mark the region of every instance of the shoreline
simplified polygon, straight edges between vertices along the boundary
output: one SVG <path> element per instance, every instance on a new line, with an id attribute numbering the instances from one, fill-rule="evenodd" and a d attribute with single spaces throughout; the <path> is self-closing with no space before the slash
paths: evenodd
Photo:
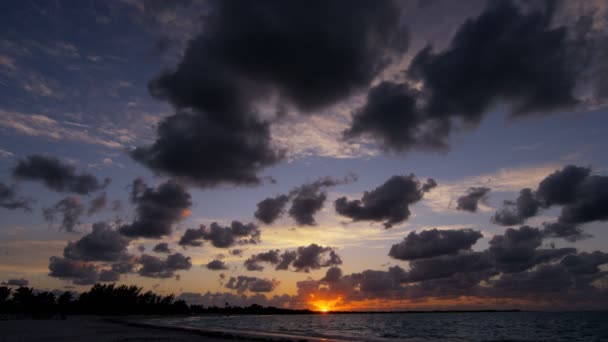
<path id="1" fill-rule="evenodd" d="M 201 328 L 171 325 L 160 325 L 151 323 L 143 322 L 139 319 L 128 319 L 108 318 L 109 322 L 135 327 L 184 332 L 190 333 L 205 337 L 243 341 L 285 342 L 349 342 L 347 341 L 358 342 L 352 338 L 346 339 L 341 339 L 333 337 L 316 337 L 270 332 L 248 331 L 231 330 L 212 328 Z"/>
<path id="2" fill-rule="evenodd" d="M 284 342 L 338 342 L 355 341 L 351 339 L 342 339 L 301 336 L 268 332 L 252 332 L 240 331 L 153 324 L 144 322 L 145 317 L 114 317 L 92 316 L 69 316 L 66 320 L 48 319 L 10 319 L 0 321 L 0 342 L 58 341 L 109 342 L 143 342 L 147 341 L 164 342 L 186 342 L 205 341 L 209 342 L 238 341 Z"/>

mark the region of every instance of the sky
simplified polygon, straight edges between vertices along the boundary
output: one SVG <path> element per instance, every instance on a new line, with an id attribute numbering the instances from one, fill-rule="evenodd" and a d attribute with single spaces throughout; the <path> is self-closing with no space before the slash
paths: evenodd
<path id="1" fill-rule="evenodd" d="M 531 309 L 598 309 L 608 304 L 608 157 L 605 153 L 608 99 L 608 7 L 604 1 L 389 1 L 257 1 L 253 2 L 118 0 L 110 1 L 7 1 L 2 4 L 0 43 L 0 281 L 7 286 L 29 285 L 41 290 L 83 292 L 95 283 L 134 284 L 161 294 L 172 293 L 194 305 L 263 305 L 320 310 Z"/>

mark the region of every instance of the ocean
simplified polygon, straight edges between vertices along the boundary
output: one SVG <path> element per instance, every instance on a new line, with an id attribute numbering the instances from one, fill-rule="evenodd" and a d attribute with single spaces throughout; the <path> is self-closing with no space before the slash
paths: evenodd
<path id="1" fill-rule="evenodd" d="M 199 329 L 202 330 L 268 334 L 279 334 L 296 339 L 303 337 L 328 338 L 350 341 L 510 341 L 572 341 L 608 341 L 608 312 L 467 312 L 465 313 L 393 313 L 347 314 L 287 315 L 246 316 L 210 316 L 148 319 L 146 323 L 157 325 Z"/>

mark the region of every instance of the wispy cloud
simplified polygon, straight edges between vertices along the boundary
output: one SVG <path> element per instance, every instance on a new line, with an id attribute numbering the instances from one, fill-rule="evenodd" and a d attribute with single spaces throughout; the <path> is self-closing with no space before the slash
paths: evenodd
<path id="1" fill-rule="evenodd" d="M 453 181 L 447 181 L 437 180 L 438 186 L 427 194 L 425 196 L 423 203 L 436 212 L 447 212 L 455 210 L 456 202 L 457 198 L 465 194 L 468 188 L 483 186 L 491 188 L 491 192 L 515 192 L 525 188 L 535 188 L 541 180 L 549 174 L 563 166 L 563 163 L 545 163 L 547 164 L 536 165 L 514 168 L 502 168 L 493 173 L 484 174 L 468 177 L 461 180 Z M 481 202 L 479 207 L 480 211 L 491 211 L 494 210 Z"/>
<path id="2" fill-rule="evenodd" d="M 105 147 L 114 149 L 123 148 L 122 144 L 114 140 L 110 137 L 101 135 L 84 127 L 77 127 L 73 125 L 60 122 L 45 115 L 37 114 L 27 114 L 16 112 L 0 110 L 0 127 L 14 131 L 24 135 L 49 138 L 55 140 L 69 140 L 87 143 L 87 144 L 100 145 Z"/>
<path id="3" fill-rule="evenodd" d="M 286 150 L 290 159 L 298 159 L 313 156 L 328 157 L 344 159 L 349 158 L 370 157 L 378 154 L 378 150 L 360 143 L 348 143 L 342 140 L 342 132 L 350 127 L 351 111 L 357 105 L 353 104 L 345 104 L 334 111 L 311 116 L 295 115 L 287 117 L 272 127 L 272 138 L 275 144 Z"/>

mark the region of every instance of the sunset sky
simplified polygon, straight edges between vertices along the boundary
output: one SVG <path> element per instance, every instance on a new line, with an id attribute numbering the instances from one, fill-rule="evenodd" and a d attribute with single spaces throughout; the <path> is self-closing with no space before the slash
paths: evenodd
<path id="1" fill-rule="evenodd" d="M 83 292 L 96 282 L 135 284 L 162 294 L 174 293 L 191 303 L 247 305 L 255 303 L 296 308 L 355 310 L 478 308 L 605 308 L 608 303 L 608 134 L 608 3 L 604 1 L 263 1 L 118 0 L 110 1 L 9 1 L 1 3 L 0 47 L 0 282 L 10 286 L 27 285 L 39 289 Z"/>

